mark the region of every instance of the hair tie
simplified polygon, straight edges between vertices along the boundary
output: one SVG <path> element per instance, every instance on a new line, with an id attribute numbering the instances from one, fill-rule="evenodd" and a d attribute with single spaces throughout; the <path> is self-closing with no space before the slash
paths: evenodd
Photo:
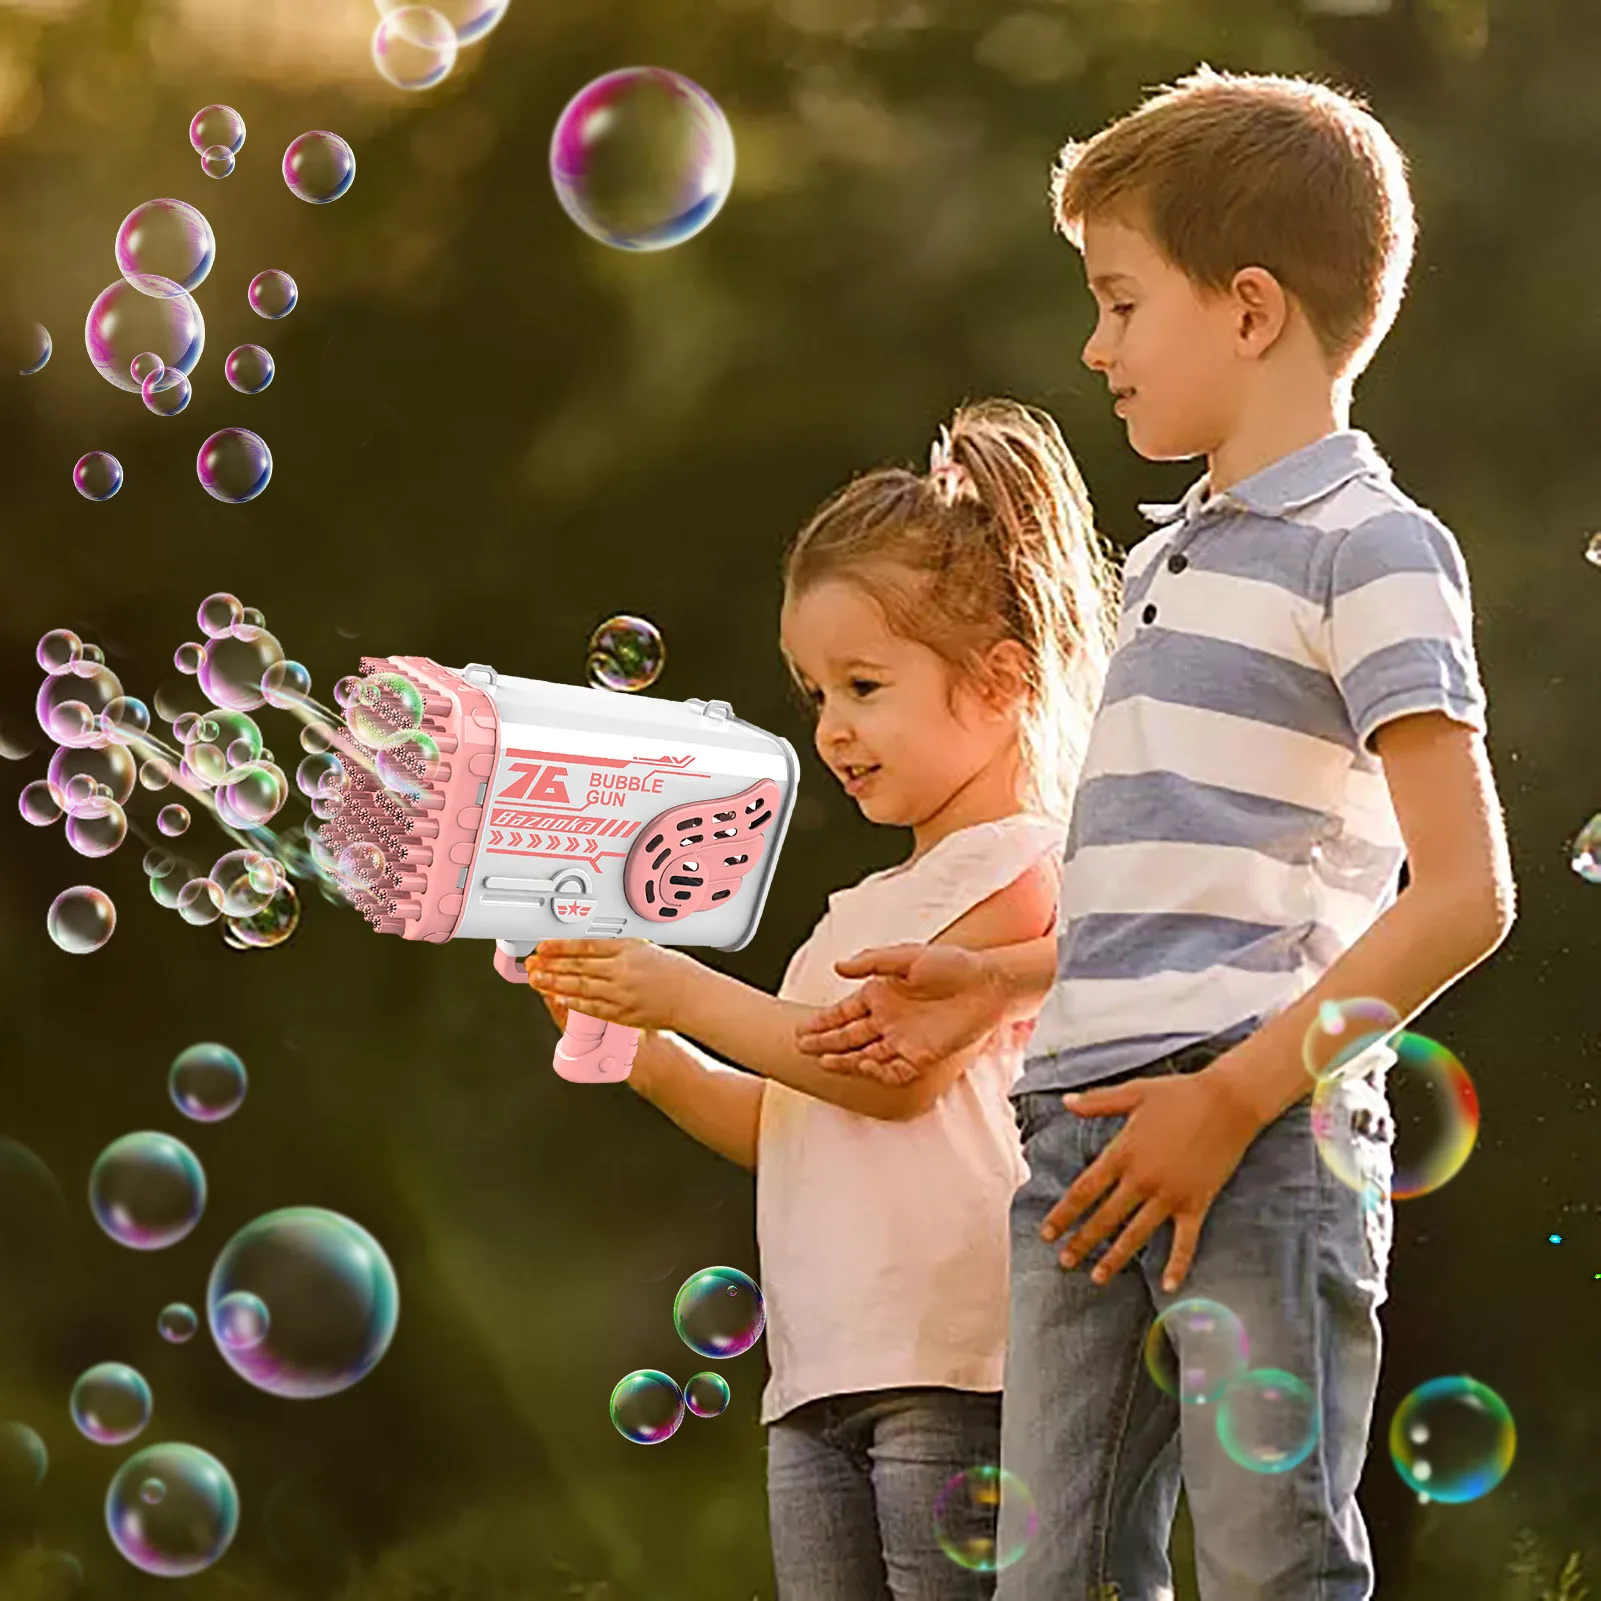
<path id="1" fill-rule="evenodd" d="M 954 459 L 952 439 L 948 427 L 942 424 L 930 449 L 928 478 L 937 497 L 948 507 L 963 499 L 981 503 L 978 487 L 967 467 Z"/>

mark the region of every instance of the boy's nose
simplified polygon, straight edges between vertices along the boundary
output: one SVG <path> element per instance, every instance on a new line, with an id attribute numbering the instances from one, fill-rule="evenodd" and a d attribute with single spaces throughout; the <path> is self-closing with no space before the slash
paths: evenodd
<path id="1" fill-rule="evenodd" d="M 1098 332 L 1092 332 L 1082 349 L 1081 360 L 1090 370 L 1099 372 L 1107 370 L 1108 361 L 1097 344 Z"/>

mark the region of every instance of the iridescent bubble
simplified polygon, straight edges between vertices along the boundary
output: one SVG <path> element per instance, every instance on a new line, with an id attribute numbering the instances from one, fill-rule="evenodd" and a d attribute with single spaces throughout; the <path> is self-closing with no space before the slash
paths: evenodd
<path id="1" fill-rule="evenodd" d="M 298 300 L 298 287 L 295 281 L 287 272 L 277 269 L 269 269 L 258 273 L 251 281 L 246 293 L 250 306 L 260 317 L 276 320 L 286 316 L 294 310 Z"/>
<path id="2" fill-rule="evenodd" d="M 41 686 L 35 701 L 35 712 L 41 729 L 61 745 L 83 748 L 102 742 L 99 720 L 106 708 L 124 693 L 120 680 L 106 666 L 81 658 L 47 678 Z"/>
<path id="3" fill-rule="evenodd" d="M 378 73 L 395 87 L 405 90 L 424 90 L 441 82 L 455 65 L 460 42 L 448 19 L 428 5 L 404 5 L 387 12 L 379 21 L 371 38 L 371 55 Z"/>
<path id="4" fill-rule="evenodd" d="M 269 1213 L 243 1228 L 220 1254 L 208 1285 L 208 1313 L 219 1350 L 235 1371 L 260 1390 L 280 1396 L 303 1398 L 326 1396 L 347 1389 L 371 1371 L 388 1349 L 398 1321 L 399 1297 L 393 1269 L 383 1249 L 370 1233 L 348 1218 L 320 1208 L 298 1207 Z M 270 1311 L 270 1330 L 260 1343 L 244 1351 L 227 1346 L 216 1331 L 218 1308 L 226 1298 L 242 1291 L 258 1297 Z"/>
<path id="5" fill-rule="evenodd" d="M 354 675 L 346 675 L 336 681 L 333 687 L 333 695 L 336 705 L 347 711 L 351 704 L 356 702 L 363 687 L 363 679 Z"/>
<path id="6" fill-rule="evenodd" d="M 1413 1390 L 1396 1409 L 1388 1434 L 1392 1460 L 1405 1484 L 1428 1500 L 1454 1504 L 1476 1500 L 1495 1488 L 1508 1473 L 1516 1451 L 1516 1431 L 1512 1415 L 1501 1397 L 1486 1385 L 1464 1375 L 1433 1379 Z"/>
<path id="7" fill-rule="evenodd" d="M 31 1426 L 16 1421 L 0 1422 L 0 1500 L 9 1492 L 30 1491 L 42 1482 L 48 1470 L 49 1456 L 43 1440 Z"/>
<path id="8" fill-rule="evenodd" d="M 82 653 L 82 659 L 103 666 L 106 660 L 104 652 L 99 645 L 89 643 L 84 643 Z"/>
<path id="9" fill-rule="evenodd" d="M 68 842 L 77 853 L 88 858 L 104 857 L 117 849 L 126 837 L 128 825 L 126 814 L 121 805 L 111 799 L 97 799 L 67 816 L 65 832 Z"/>
<path id="10" fill-rule="evenodd" d="M 1364 1074 L 1374 1067 L 1388 1066 L 1395 1059 L 1385 1042 L 1402 1027 L 1399 1015 L 1387 1001 L 1375 998 L 1356 998 L 1323 1002 L 1303 1039 L 1302 1054 L 1306 1069 L 1317 1082 Z"/>
<path id="11" fill-rule="evenodd" d="M 147 377 L 141 387 L 141 395 L 147 410 L 158 416 L 170 417 L 181 413 L 189 404 L 192 393 L 188 378 L 179 369 L 163 368 L 160 372 Z"/>
<path id="12" fill-rule="evenodd" d="M 82 456 L 73 467 L 73 485 L 85 499 L 95 502 L 104 502 L 115 496 L 122 486 L 124 479 L 123 469 L 115 456 L 103 451 L 91 451 Z"/>
<path id="13" fill-rule="evenodd" d="M 164 370 L 164 364 L 159 356 L 151 350 L 137 355 L 130 364 L 130 375 L 138 386 L 142 387 L 147 378 Z"/>
<path id="14" fill-rule="evenodd" d="M 1004 1570 L 1022 1558 L 1038 1531 L 1038 1515 L 1033 1496 L 1019 1476 L 991 1464 L 979 1464 L 950 1479 L 936 1498 L 933 1515 L 936 1540 L 949 1559 L 964 1570 L 987 1573 Z"/>
<path id="15" fill-rule="evenodd" d="M 1572 870 L 1588 882 L 1601 884 L 1601 813 L 1597 813 L 1581 829 L 1573 842 L 1571 858 Z"/>
<path id="16" fill-rule="evenodd" d="M 121 277 L 98 296 L 86 318 L 85 341 L 91 361 L 106 380 L 132 394 L 140 391 L 129 370 L 133 359 L 143 352 L 153 352 L 165 367 L 176 367 L 186 375 L 191 374 L 204 348 L 205 324 L 195 299 L 174 282 L 165 294 L 143 293 Z"/>
<path id="17" fill-rule="evenodd" d="M 328 793 L 341 793 L 348 786 L 349 778 L 343 761 L 330 750 L 305 756 L 296 769 L 296 785 L 303 793 L 310 797 Z"/>
<path id="18" fill-rule="evenodd" d="M 50 333 L 41 323 L 29 322 L 24 328 L 15 354 L 19 363 L 18 370 L 20 376 L 31 376 L 37 374 L 49 361 L 54 348 Z"/>
<path id="19" fill-rule="evenodd" d="M 100 728 L 108 738 L 120 746 L 147 732 L 150 726 L 150 712 L 146 703 L 136 697 L 118 696 L 108 703 L 100 718 Z M 126 795 L 117 798 L 125 800 Z"/>
<path id="20" fill-rule="evenodd" d="M 292 193 L 309 203 L 326 204 L 338 199 L 348 191 L 355 177 L 356 163 L 351 146 L 338 135 L 327 131 L 310 131 L 299 136 L 286 148 L 282 165 L 284 181 Z"/>
<path id="21" fill-rule="evenodd" d="M 207 1188 L 203 1169 L 191 1150 L 175 1138 L 159 1132 L 137 1132 L 120 1137 L 103 1151 L 93 1166 L 89 1187 L 91 1209 L 102 1230 L 115 1241 L 135 1250 L 149 1251 L 166 1248 L 185 1238 L 199 1222 L 206 1204 Z"/>
<path id="22" fill-rule="evenodd" d="M 242 619 L 243 606 L 235 596 L 226 592 L 217 592 L 208 596 L 200 605 L 197 611 L 197 623 L 208 639 L 228 634 Z"/>
<path id="23" fill-rule="evenodd" d="M 201 168 L 208 177 L 219 180 L 231 175 L 235 167 L 235 156 L 225 145 L 215 145 L 206 149 L 201 155 Z"/>
<path id="24" fill-rule="evenodd" d="M 354 736 L 369 749 L 379 750 L 391 742 L 405 737 L 418 727 L 422 719 L 423 697 L 416 687 L 398 674 L 382 673 L 358 682 L 345 708 L 347 725 Z"/>
<path id="25" fill-rule="evenodd" d="M 124 1363 L 108 1362 L 93 1366 L 80 1376 L 71 1393 L 70 1408 L 74 1424 L 87 1439 L 101 1445 L 120 1446 L 136 1438 L 149 1423 L 152 1413 L 152 1397 L 149 1385 L 138 1371 Z"/>
<path id="26" fill-rule="evenodd" d="M 61 795 L 68 810 L 96 799 L 109 798 L 124 804 L 132 794 L 136 775 L 134 759 L 124 745 L 108 744 L 100 747 L 61 747 L 53 755 L 47 771 L 48 783 Z M 74 789 L 74 799 L 68 799 L 68 791 L 74 779 L 88 780 L 87 796 Z"/>
<path id="27" fill-rule="evenodd" d="M 142 860 L 142 868 L 147 877 L 154 878 L 165 876 L 175 869 L 177 858 L 171 853 L 160 847 L 151 847 L 145 854 Z"/>
<path id="28" fill-rule="evenodd" d="M 665 648 L 659 632 L 645 619 L 620 614 L 601 624 L 590 638 L 588 653 L 588 678 L 593 687 L 632 692 L 646 688 L 658 678 L 665 663 Z"/>
<path id="29" fill-rule="evenodd" d="M 197 455 L 196 468 L 201 485 L 211 497 L 226 504 L 241 504 L 254 499 L 268 486 L 272 472 L 272 456 L 266 444 L 257 434 L 243 428 L 231 427 L 216 432 L 205 441 Z"/>
<path id="30" fill-rule="evenodd" d="M 199 665 L 203 658 L 203 646 L 193 641 L 180 645 L 174 653 L 174 666 L 181 672 L 187 675 L 193 675 L 198 672 Z"/>
<path id="31" fill-rule="evenodd" d="M 246 140 L 246 127 L 243 119 L 237 111 L 227 105 L 215 104 L 203 108 L 194 115 L 189 128 L 190 144 L 197 154 L 203 154 L 212 147 L 221 145 L 236 156 Z"/>
<path id="32" fill-rule="evenodd" d="M 248 1089 L 248 1076 L 241 1058 L 230 1047 L 214 1042 L 200 1042 L 187 1047 L 176 1056 L 169 1069 L 168 1086 L 172 1102 L 186 1116 L 205 1123 L 218 1122 L 232 1115 L 243 1103 Z"/>
<path id="33" fill-rule="evenodd" d="M 261 685 L 263 696 L 268 704 L 279 709 L 293 709 L 301 705 L 310 694 L 311 680 L 309 671 L 300 663 L 290 659 L 272 663 L 263 674 Z"/>
<path id="34" fill-rule="evenodd" d="M 1151 1325 L 1145 1344 L 1145 1359 L 1148 1372 L 1161 1390 L 1189 1405 L 1202 1405 L 1217 1401 L 1232 1382 L 1249 1366 L 1249 1342 L 1242 1322 L 1230 1308 L 1206 1298 L 1188 1298 L 1171 1304 Z"/>
<path id="35" fill-rule="evenodd" d="M 388 743 L 377 754 L 375 764 L 380 781 L 393 792 L 406 797 L 414 797 L 424 792 L 440 767 L 441 755 L 437 742 L 429 735 L 414 731 Z"/>
<path id="36" fill-rule="evenodd" d="M 64 784 L 52 786 L 61 801 L 63 810 L 69 815 L 74 814 L 99 798 L 99 786 L 93 778 L 85 774 L 74 774 Z"/>
<path id="37" fill-rule="evenodd" d="M 258 607 L 243 607 L 240 622 L 257 627 L 264 627 L 266 622 L 264 614 Z"/>
<path id="38" fill-rule="evenodd" d="M 696 1354 L 713 1359 L 726 1359 L 742 1354 L 753 1346 L 765 1328 L 765 1304 L 759 1288 L 746 1274 L 729 1267 L 710 1267 L 686 1279 L 675 1297 L 673 1318 L 680 1337 Z"/>
<path id="39" fill-rule="evenodd" d="M 161 833 L 169 837 L 176 837 L 184 833 L 190 825 L 191 817 L 187 808 L 180 803 L 169 803 L 158 812 L 157 825 Z"/>
<path id="40" fill-rule="evenodd" d="M 712 97 L 689 79 L 664 69 L 641 67 L 611 72 L 585 86 L 565 107 L 556 125 L 550 151 L 550 168 L 558 199 L 577 225 L 600 242 L 626 250 L 658 250 L 682 243 L 705 228 L 726 202 L 734 178 L 735 148 L 728 122 Z"/>
<path id="41" fill-rule="evenodd" d="M 175 1302 L 163 1308 L 158 1317 L 158 1330 L 164 1340 L 173 1344 L 183 1344 L 192 1338 L 198 1327 L 198 1317 L 194 1310 L 185 1303 Z"/>
<path id="42" fill-rule="evenodd" d="M 18 804 L 20 812 L 24 819 L 35 826 L 48 826 L 60 820 L 63 814 L 61 798 L 50 783 L 44 780 L 35 780 L 24 786 L 19 795 Z"/>
<path id="43" fill-rule="evenodd" d="M 219 813 L 228 824 L 236 828 L 264 827 L 278 813 L 288 796 L 280 771 L 270 763 L 253 762 L 230 769 L 215 797 Z"/>
<path id="44" fill-rule="evenodd" d="M 76 633 L 65 629 L 55 629 L 49 631 L 41 637 L 36 648 L 36 659 L 42 670 L 51 675 L 60 673 L 82 658 L 83 652 L 83 642 Z"/>
<path id="45" fill-rule="evenodd" d="M 194 926 L 206 926 L 216 921 L 221 914 L 221 887 L 208 878 L 195 878 L 184 884 L 178 892 L 175 905 L 184 920 Z"/>
<path id="46" fill-rule="evenodd" d="M 152 897 L 160 905 L 169 910 L 175 910 L 182 891 L 199 876 L 199 870 L 193 862 L 161 852 L 162 856 L 167 857 L 168 865 L 162 871 L 150 874 L 149 885 Z"/>
<path id="47" fill-rule="evenodd" d="M 237 346 L 229 355 L 225 365 L 225 373 L 230 386 L 242 394 L 254 395 L 264 391 L 271 383 L 275 374 L 275 363 L 266 348 L 253 344 Z"/>
<path id="48" fill-rule="evenodd" d="M 247 917 L 263 909 L 277 892 L 283 881 L 282 865 L 263 852 L 247 848 L 229 852 L 217 860 L 209 877 L 221 892 L 220 910 L 229 917 Z"/>
<path id="49" fill-rule="evenodd" d="M 730 1402 L 730 1386 L 720 1373 L 708 1371 L 693 1375 L 684 1386 L 684 1401 L 689 1412 L 698 1417 L 707 1418 L 721 1415 Z"/>
<path id="50" fill-rule="evenodd" d="M 88 954 L 101 948 L 111 937 L 116 925 L 116 912 L 110 897 L 96 887 L 80 885 L 62 892 L 52 903 L 47 916 L 47 929 L 54 943 L 69 954 Z"/>
<path id="51" fill-rule="evenodd" d="M 192 784 L 208 788 L 222 782 L 227 772 L 226 759 L 221 749 L 210 741 L 198 740 L 187 748 L 182 766 L 182 775 Z"/>
<path id="52" fill-rule="evenodd" d="M 1234 1380 L 1219 1402 L 1217 1417 L 1218 1438 L 1228 1456 L 1240 1466 L 1259 1474 L 1279 1474 L 1295 1468 L 1311 1453 L 1319 1437 L 1320 1423 L 1314 1394 L 1302 1380 L 1285 1371 L 1264 1368 L 1248 1370 Z"/>
<path id="53" fill-rule="evenodd" d="M 118 231 L 115 247 L 116 266 L 128 283 L 147 296 L 162 298 L 194 289 L 207 277 L 215 258 L 215 239 L 209 223 L 196 208 L 174 198 L 147 201 L 128 214 Z"/>
<path id="54" fill-rule="evenodd" d="M 250 916 L 226 918 L 226 923 L 234 944 L 240 949 L 270 949 L 283 943 L 295 932 L 300 916 L 300 900 L 294 885 L 286 880 L 265 907 Z"/>
<path id="55" fill-rule="evenodd" d="M 166 1486 L 159 1478 L 152 1477 L 143 1481 L 139 1488 L 140 1499 L 147 1505 L 152 1506 L 159 1505 L 166 1495 Z"/>
<path id="56" fill-rule="evenodd" d="M 262 683 L 269 669 L 285 658 L 279 639 L 265 629 L 240 623 L 230 633 L 207 640 L 198 674 L 199 684 L 216 706 L 238 712 L 251 712 L 267 704 Z"/>
<path id="57" fill-rule="evenodd" d="M 685 1413 L 685 1399 L 676 1382 L 668 1375 L 657 1370 L 643 1369 L 629 1373 L 614 1386 L 609 1405 L 611 1418 L 619 1433 L 634 1443 L 647 1444 L 661 1443 L 677 1432 Z"/>
<path id="58" fill-rule="evenodd" d="M 384 874 L 385 860 L 380 848 L 372 842 L 362 841 L 347 845 L 339 854 L 336 864 L 336 872 L 339 878 L 358 888 L 372 888 Z"/>
<path id="59" fill-rule="evenodd" d="M 461 46 L 477 42 L 495 28 L 505 15 L 510 0 L 436 0 L 434 8 L 451 26 Z M 387 16 L 402 8 L 405 0 L 376 0 L 378 11 Z"/>
<path id="60" fill-rule="evenodd" d="M 236 1291 L 221 1298 L 213 1314 L 213 1329 L 218 1341 L 230 1351 L 239 1352 L 248 1351 L 260 1345 L 269 1332 L 271 1320 L 268 1308 L 260 1298 L 247 1291 Z"/>
<path id="61" fill-rule="evenodd" d="M 106 1523 L 114 1545 L 135 1568 L 160 1577 L 185 1577 L 208 1569 L 224 1555 L 238 1532 L 240 1499 L 228 1470 L 211 1454 L 186 1444 L 163 1444 L 147 1448 L 127 1460 L 113 1477 L 106 1500 Z M 154 1480 L 164 1488 L 153 1504 L 143 1497 L 144 1487 Z"/>
<path id="62" fill-rule="evenodd" d="M 162 756 L 153 756 L 140 767 L 139 782 L 144 789 L 154 792 L 167 787 L 172 783 L 175 773 L 170 761 Z"/>

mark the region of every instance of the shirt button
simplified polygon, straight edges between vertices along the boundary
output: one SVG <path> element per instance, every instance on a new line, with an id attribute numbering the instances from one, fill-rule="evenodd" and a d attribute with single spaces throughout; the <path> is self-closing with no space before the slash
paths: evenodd
<path id="1" fill-rule="evenodd" d="M 1188 567 L 1188 558 L 1182 552 L 1169 557 L 1167 564 L 1168 570 L 1173 573 L 1180 573 Z"/>
<path id="2" fill-rule="evenodd" d="M 1142 621 L 1147 624 L 1153 623 L 1157 615 L 1157 606 L 1153 603 L 1147 603 L 1142 612 Z"/>

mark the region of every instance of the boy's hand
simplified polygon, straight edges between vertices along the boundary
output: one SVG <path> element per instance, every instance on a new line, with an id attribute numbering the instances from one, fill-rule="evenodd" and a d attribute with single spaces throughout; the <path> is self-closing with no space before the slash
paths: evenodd
<path id="1" fill-rule="evenodd" d="M 797 1029 L 797 1046 L 803 1053 L 820 1057 L 820 1066 L 901 1085 L 913 1081 L 935 1065 L 984 1040 L 1004 1019 L 1005 997 L 999 979 L 981 954 L 952 944 L 909 944 L 861 952 L 835 965 L 844 977 L 865 977 L 868 981 L 844 1000 L 804 1021 Z"/>
<path id="2" fill-rule="evenodd" d="M 1127 1115 L 1125 1126 L 1045 1216 L 1040 1236 L 1049 1243 L 1100 1200 L 1098 1208 L 1065 1240 L 1059 1257 L 1065 1267 L 1075 1266 L 1096 1245 L 1122 1230 L 1090 1276 L 1099 1285 L 1123 1268 L 1166 1220 L 1174 1221 L 1174 1242 L 1163 1277 L 1163 1291 L 1175 1293 L 1192 1265 L 1205 1215 L 1261 1128 L 1250 1110 L 1207 1069 L 1198 1073 L 1137 1079 L 1123 1085 L 1064 1096 L 1064 1104 L 1079 1117 Z"/>
<path id="3" fill-rule="evenodd" d="M 692 958 L 643 940 L 546 940 L 525 961 L 530 983 L 550 1004 L 557 1003 L 596 1019 L 644 1029 L 672 1028 L 676 1000 L 699 967 Z"/>

